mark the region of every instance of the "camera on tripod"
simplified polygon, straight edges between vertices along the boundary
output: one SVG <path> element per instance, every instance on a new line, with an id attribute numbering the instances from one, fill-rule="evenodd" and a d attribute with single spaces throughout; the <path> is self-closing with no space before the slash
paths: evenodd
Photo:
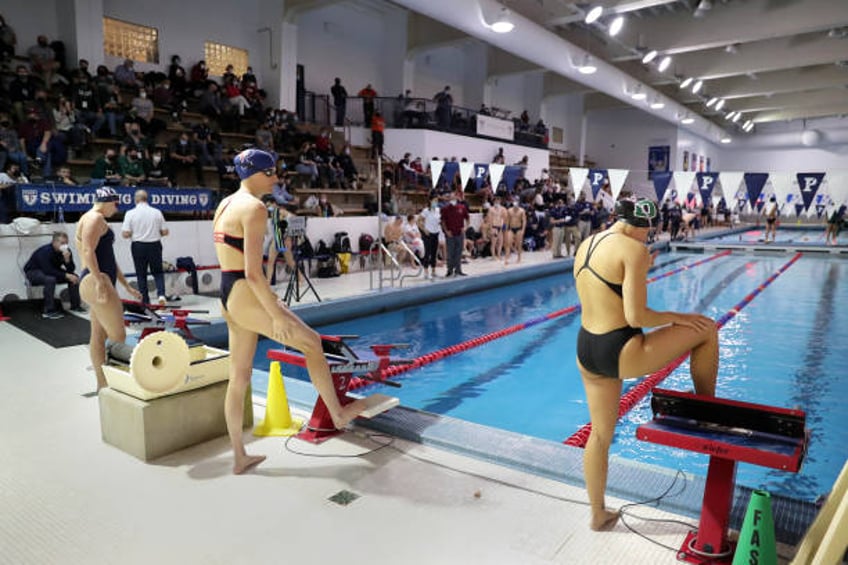
<path id="1" fill-rule="evenodd" d="M 307 218 L 298 216 L 291 215 L 286 218 L 287 226 L 286 224 L 285 237 L 296 238 L 304 237 L 306 233 L 306 228 Z"/>

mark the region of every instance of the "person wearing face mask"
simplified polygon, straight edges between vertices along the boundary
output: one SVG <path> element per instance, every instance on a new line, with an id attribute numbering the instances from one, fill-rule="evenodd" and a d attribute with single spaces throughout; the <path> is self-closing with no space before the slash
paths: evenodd
<path id="1" fill-rule="evenodd" d="M 439 244 L 439 236 L 442 231 L 441 224 L 442 226 L 441 214 L 439 206 L 439 201 L 435 194 L 431 194 L 430 205 L 422 211 L 420 215 L 423 221 L 424 258 L 423 263 L 425 278 L 436 279 L 436 263 Z M 430 268 L 429 274 L 426 270 Z"/>
<path id="2" fill-rule="evenodd" d="M 161 149 L 154 149 L 149 159 L 144 159 L 144 167 L 146 178 L 145 184 L 153 186 L 172 186 L 174 181 L 173 177 L 173 173 L 166 156 Z"/>
<path id="3" fill-rule="evenodd" d="M 67 233 L 58 231 L 53 234 L 51 243 L 45 244 L 34 251 L 24 267 L 24 273 L 30 286 L 44 286 L 44 303 L 42 317 L 46 319 L 57 319 L 63 317 L 61 309 L 57 307 L 55 299 L 55 288 L 57 284 L 67 284 L 71 310 L 75 312 L 84 312 L 81 303 L 79 288 L 79 278 L 75 273 L 75 264 L 68 244 L 69 240 Z"/>
<path id="4" fill-rule="evenodd" d="M 190 137 L 188 132 L 183 132 L 179 137 L 171 143 L 169 154 L 170 161 L 175 170 L 175 174 L 181 169 L 190 169 L 194 170 L 197 186 L 204 186 L 203 173 L 202 166 L 197 145 Z"/>
<path id="5" fill-rule="evenodd" d="M 53 172 L 53 167 L 62 164 L 66 159 L 67 150 L 55 134 L 51 122 L 40 114 L 38 108 L 33 106 L 27 109 L 27 119 L 19 126 L 19 133 L 29 156 L 34 158 L 42 164 L 42 176 L 47 177 L 51 176 Z"/>
<path id="6" fill-rule="evenodd" d="M 118 164 L 121 176 L 125 184 L 131 186 L 137 186 L 143 184 L 146 179 L 143 160 L 139 151 L 135 148 L 131 148 L 123 155 L 118 158 Z"/>
<path id="7" fill-rule="evenodd" d="M 137 95 L 132 100 L 129 115 L 125 122 L 128 129 L 132 130 L 133 126 L 137 126 L 141 133 L 150 138 L 155 139 L 159 132 L 166 128 L 166 124 L 161 120 L 155 117 L 154 104 L 147 92 L 144 88 L 140 88 Z"/>
<path id="8" fill-rule="evenodd" d="M 4 224 L 9 222 L 14 212 L 16 203 L 16 198 L 15 189 L 17 184 L 26 184 L 29 182 L 27 178 L 21 174 L 19 164 L 9 161 L 0 176 L 0 223 Z"/>
<path id="9" fill-rule="evenodd" d="M 189 86 L 191 90 L 196 91 L 202 90 L 205 86 L 209 74 L 208 69 L 204 60 L 199 60 L 192 68 L 190 74 L 190 81 Z"/>
<path id="10" fill-rule="evenodd" d="M 116 151 L 112 148 L 109 148 L 102 157 L 96 160 L 91 176 L 92 180 L 97 179 L 102 179 L 103 184 L 116 184 L 120 183 L 122 177 Z"/>
<path id="11" fill-rule="evenodd" d="M 448 205 L 441 209 L 441 226 L 446 238 L 446 258 L 447 268 L 446 277 L 459 276 L 466 276 L 466 273 L 462 272 L 461 265 L 462 253 L 464 246 L 464 233 L 470 218 L 466 207 L 458 202 L 456 194 L 451 194 Z"/>

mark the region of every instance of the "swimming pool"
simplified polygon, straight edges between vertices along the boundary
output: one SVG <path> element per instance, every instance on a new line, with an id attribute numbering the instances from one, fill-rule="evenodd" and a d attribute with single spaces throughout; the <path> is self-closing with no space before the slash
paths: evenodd
<path id="1" fill-rule="evenodd" d="M 810 501 L 830 488 L 845 458 L 848 434 L 841 422 L 842 399 L 848 396 L 848 379 L 840 368 L 848 352 L 848 317 L 839 315 L 839 305 L 848 303 L 848 261 L 818 257 L 804 257 L 789 268 L 722 328 L 718 394 L 723 397 L 806 410 L 812 434 L 808 458 L 800 475 L 781 473 L 750 465 L 740 465 L 736 478 L 740 484 Z M 574 362 L 579 315 L 573 314 L 555 318 L 396 377 L 403 389 L 375 386 L 372 390 L 399 396 L 403 405 L 561 443 L 589 420 L 584 393 Z M 323 334 L 358 334 L 357 348 L 378 343 L 405 342 L 411 345 L 404 355 L 412 358 L 577 304 L 577 297 L 571 276 L 556 276 L 321 327 Z M 758 257 L 731 254 L 657 281 L 649 286 L 649 303 L 653 308 L 701 312 L 718 319 L 789 260 L 788 255 Z M 707 458 L 635 440 L 635 427 L 651 418 L 648 400 L 644 399 L 620 421 L 611 454 L 706 476 Z M 673 252 L 659 256 L 654 275 L 705 259 L 704 255 Z M 691 389 L 686 363 L 674 371 L 661 386 L 681 390 Z M 266 349 L 273 344 L 261 342 L 254 366 L 267 370 Z M 265 391 L 267 384 L 254 379 L 253 391 Z M 307 377 L 289 367 L 283 369 L 288 376 Z M 624 389 L 638 383 L 628 380 Z"/>
<path id="2" fill-rule="evenodd" d="M 825 227 L 798 226 L 786 226 L 776 229 L 775 243 L 784 244 L 819 246 L 825 245 Z M 743 244 L 760 244 L 764 243 L 765 226 L 761 226 L 731 233 L 707 238 L 703 241 Z"/>

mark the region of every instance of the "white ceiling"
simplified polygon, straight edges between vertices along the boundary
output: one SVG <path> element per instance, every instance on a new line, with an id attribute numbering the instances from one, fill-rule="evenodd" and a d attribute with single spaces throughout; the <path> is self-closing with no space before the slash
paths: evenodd
<path id="1" fill-rule="evenodd" d="M 552 0 L 393 0 L 394 4 L 410 10 L 410 49 L 473 37 L 490 44 L 489 74 L 545 70 L 545 95 L 578 91 L 586 93 L 587 109 L 630 104 L 674 123 L 687 113 L 695 117 L 695 123 L 684 127 L 714 140 L 728 134 L 743 137 L 739 127 L 749 119 L 760 129 L 772 130 L 779 124 L 793 129 L 809 120 L 848 116 L 848 0 L 591 0 L 587 2 Z M 512 12 L 516 27 L 511 34 L 495 34 L 484 25 L 491 22 L 502 4 Z M 597 58 L 599 70 L 595 75 L 579 75 L 573 60 L 585 51 Z M 619 14 L 625 16 L 624 28 L 616 38 L 608 36 L 608 24 Z M 593 24 L 582 23 L 588 9 L 597 4 L 604 6 L 604 14 Z M 633 102 L 629 95 L 635 84 L 648 91 L 649 101 Z M 704 82 L 698 94 L 679 86 L 687 76 Z M 646 107 L 651 98 L 667 101 L 666 109 L 656 112 Z M 643 53 L 656 49 L 658 57 L 648 65 L 641 62 Z M 673 58 L 668 70 L 660 74 L 658 64 L 666 54 Z M 726 101 L 720 111 L 705 106 L 712 97 Z M 725 118 L 732 111 L 742 113 L 736 124 Z"/>

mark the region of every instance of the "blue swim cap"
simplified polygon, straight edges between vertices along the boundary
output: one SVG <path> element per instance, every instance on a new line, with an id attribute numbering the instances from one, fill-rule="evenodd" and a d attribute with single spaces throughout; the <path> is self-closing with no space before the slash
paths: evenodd
<path id="1" fill-rule="evenodd" d="M 245 179 L 259 172 L 270 169 L 275 169 L 276 165 L 276 158 L 270 153 L 262 150 L 254 149 L 247 149 L 238 154 L 234 159 L 235 169 L 240 179 Z"/>

